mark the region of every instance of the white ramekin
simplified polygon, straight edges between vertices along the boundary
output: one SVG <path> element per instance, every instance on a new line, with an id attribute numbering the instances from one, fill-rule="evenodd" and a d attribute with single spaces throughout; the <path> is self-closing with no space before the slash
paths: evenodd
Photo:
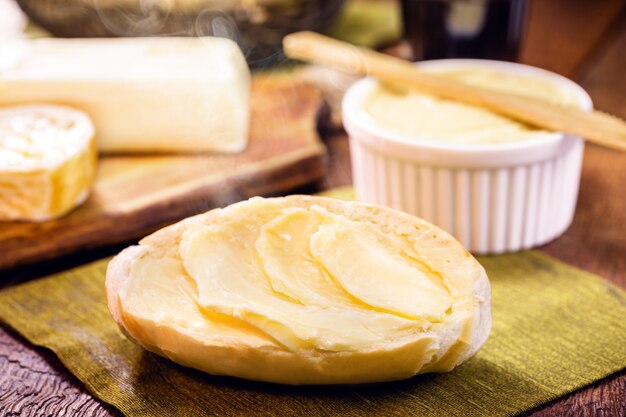
<path id="1" fill-rule="evenodd" d="M 563 233 L 572 222 L 577 198 L 584 145 L 580 137 L 558 132 L 546 134 L 538 140 L 516 141 L 492 144 L 449 144 L 412 138 L 391 132 L 375 124 L 362 109 L 363 100 L 375 81 L 369 77 L 354 83 L 344 97 L 342 107 L 344 128 L 349 133 L 353 179 L 357 198 L 363 201 L 392 207 L 426 219 L 451 233 L 470 251 L 481 254 L 492 254 L 525 249 L 546 243 Z M 588 94 L 579 86 L 566 78 L 544 70 L 520 64 L 485 60 L 450 59 L 417 63 L 420 68 L 432 70 L 477 67 L 484 67 L 544 78 L 570 89 L 577 95 L 581 108 L 592 109 L 592 103 Z"/>

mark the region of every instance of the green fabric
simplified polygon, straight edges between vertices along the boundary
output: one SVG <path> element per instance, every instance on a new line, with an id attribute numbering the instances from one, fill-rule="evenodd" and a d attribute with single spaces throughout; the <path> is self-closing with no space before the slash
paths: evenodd
<path id="1" fill-rule="evenodd" d="M 249 382 L 232 378 L 214 377 L 182 367 L 144 350 L 124 337 L 108 314 L 103 285 L 107 259 L 72 270 L 5 290 L 0 293 L 0 319 L 16 330 L 33 343 L 51 349 L 72 373 L 80 379 L 95 396 L 115 406 L 128 416 L 295 415 L 317 416 L 335 414 L 353 415 L 490 416 L 515 415 L 545 403 L 626 367 L 626 293 L 601 279 L 533 251 L 480 259 L 493 283 L 493 328 L 490 338 L 476 356 L 450 373 L 420 376 L 401 382 L 345 387 L 292 387 Z M 350 198 L 353 190 L 346 188 L 331 193 L 335 197 Z"/>
<path id="2" fill-rule="evenodd" d="M 329 35 L 336 38 L 356 45 L 377 48 L 397 40 L 402 36 L 401 13 L 399 2 L 387 0 L 351 0 L 346 2 L 337 20 L 328 31 Z"/>

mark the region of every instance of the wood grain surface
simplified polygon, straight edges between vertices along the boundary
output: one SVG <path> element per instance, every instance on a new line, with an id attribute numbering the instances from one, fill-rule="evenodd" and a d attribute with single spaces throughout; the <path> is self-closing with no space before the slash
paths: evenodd
<path id="1" fill-rule="evenodd" d="M 541 67 L 567 76 L 572 77 L 581 66 L 590 59 L 590 54 L 597 50 L 602 49 L 606 40 L 607 29 L 618 23 L 621 11 L 624 7 L 624 0 L 604 0 L 600 1 L 574 0 L 539 1 L 535 0 L 530 2 L 528 25 L 525 39 L 520 52 L 520 60 L 525 63 Z"/>
<path id="2" fill-rule="evenodd" d="M 626 53 L 626 15 L 623 10 L 626 2 L 618 0 L 595 1 L 587 0 L 536 0 L 532 2 L 529 30 L 522 56 L 524 61 L 562 73 L 581 83 L 591 94 L 597 107 L 626 118 Z M 626 289 L 626 155 L 588 145 L 586 150 L 578 205 L 574 223 L 565 234 L 541 250 L 566 262 L 600 275 Z M 78 381 L 66 371 L 53 354 L 44 349 L 33 347 L 9 329 L 0 327 L 0 416 L 118 416 L 119 412 L 92 398 Z M 528 414 L 534 417 L 583 416 L 605 417 L 626 415 L 626 371 L 616 374 Z M 303 193 L 351 184 L 348 142 L 343 132 L 325 138 L 329 151 L 328 172 L 315 186 L 301 189 Z M 83 256 L 62 263 L 65 268 L 85 261 Z M 47 268 L 58 268 L 60 260 Z M 43 269 L 36 274 L 45 274 Z"/>
<path id="3" fill-rule="evenodd" d="M 92 195 L 85 204 L 67 216 L 57 220 L 40 223 L 0 222 L 0 269 L 56 258 L 66 254 L 135 239 L 174 221 L 210 208 L 229 204 L 256 195 L 284 192 L 320 178 L 323 174 L 325 149 L 316 133 L 316 117 L 322 103 L 321 95 L 314 89 L 303 84 L 295 84 L 286 76 L 256 76 L 253 80 L 251 103 L 251 124 L 250 141 L 245 151 L 234 155 L 163 156 L 105 156 L 100 159 L 97 176 Z"/>

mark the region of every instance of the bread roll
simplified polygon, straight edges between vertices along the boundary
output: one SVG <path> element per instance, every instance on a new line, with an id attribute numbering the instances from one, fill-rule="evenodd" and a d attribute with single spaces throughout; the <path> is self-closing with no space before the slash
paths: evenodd
<path id="1" fill-rule="evenodd" d="M 256 198 L 189 218 L 155 233 L 117 255 L 108 266 L 106 281 L 108 305 L 113 317 L 125 333 L 147 349 L 183 365 L 213 374 L 286 384 L 339 384 L 399 380 L 421 373 L 449 371 L 473 355 L 487 339 L 491 327 L 489 282 L 482 266 L 451 236 L 425 221 L 387 208 L 321 197 L 291 196 L 271 199 Z"/>
<path id="2" fill-rule="evenodd" d="M 0 221 L 14 220 L 31 221 L 42 221 L 62 216 L 86 200 L 95 176 L 97 158 L 94 137 L 94 128 L 88 116 L 82 112 L 67 107 L 46 105 L 32 105 L 0 108 Z"/>

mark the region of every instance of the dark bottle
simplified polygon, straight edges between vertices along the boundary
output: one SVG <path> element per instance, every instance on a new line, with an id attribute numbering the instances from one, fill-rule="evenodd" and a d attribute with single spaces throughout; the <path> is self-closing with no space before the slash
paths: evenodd
<path id="1" fill-rule="evenodd" d="M 477 58 L 515 61 L 518 55 L 519 47 L 524 28 L 525 19 L 527 11 L 527 0 L 402 0 L 404 31 L 416 60 L 451 58 Z"/>

